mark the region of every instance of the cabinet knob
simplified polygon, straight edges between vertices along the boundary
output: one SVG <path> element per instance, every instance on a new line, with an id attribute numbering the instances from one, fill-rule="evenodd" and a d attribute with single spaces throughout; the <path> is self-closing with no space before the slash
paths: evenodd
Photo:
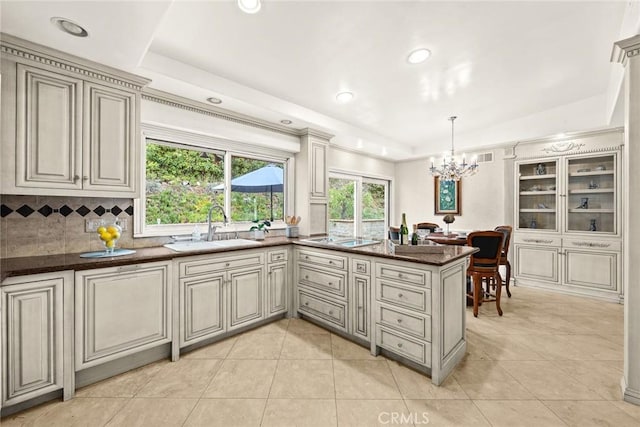
<path id="1" fill-rule="evenodd" d="M 398 343 L 397 346 L 400 348 L 402 348 L 403 344 L 402 343 Z"/>
<path id="2" fill-rule="evenodd" d="M 74 183 L 76 183 L 79 179 L 80 178 L 79 175 L 74 175 L 73 180 Z"/>
<path id="3" fill-rule="evenodd" d="M 403 278 L 404 277 L 402 273 L 399 273 L 398 276 L 399 278 Z"/>
<path id="4" fill-rule="evenodd" d="M 331 260 L 330 259 L 329 264 L 333 264 L 335 263 Z"/>
<path id="5" fill-rule="evenodd" d="M 230 266 L 230 263 L 226 263 L 225 266 L 228 267 Z"/>
<path id="6" fill-rule="evenodd" d="M 89 179 L 89 177 L 87 176 L 83 176 L 83 181 L 88 181 Z"/>
<path id="7" fill-rule="evenodd" d="M 308 275 L 307 275 L 305 275 L 305 279 L 307 279 L 308 281 L 309 277 Z"/>
<path id="8" fill-rule="evenodd" d="M 398 318 L 397 321 L 398 323 L 402 323 L 402 319 Z"/>
<path id="9" fill-rule="evenodd" d="M 329 287 L 330 286 L 333 286 L 333 283 L 332 282 L 328 282 Z"/>
<path id="10" fill-rule="evenodd" d="M 309 305 L 309 302 L 305 302 L 304 305 L 307 306 Z"/>
<path id="11" fill-rule="evenodd" d="M 306 259 L 309 259 L 309 257 L 307 256 L 303 257 Z"/>
<path id="12" fill-rule="evenodd" d="M 403 296 L 402 292 L 401 294 L 400 292 L 398 295 L 398 298 L 402 298 Z"/>
<path id="13" fill-rule="evenodd" d="M 333 311 L 331 309 L 329 312 L 329 315 L 333 315 Z"/>

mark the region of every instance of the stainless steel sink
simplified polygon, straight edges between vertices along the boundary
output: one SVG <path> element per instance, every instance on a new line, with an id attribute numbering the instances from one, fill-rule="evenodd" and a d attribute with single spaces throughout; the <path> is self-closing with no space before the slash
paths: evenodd
<path id="1" fill-rule="evenodd" d="M 255 246 L 260 245 L 260 242 L 246 239 L 232 239 L 228 240 L 208 241 L 190 241 L 178 242 L 162 245 L 177 252 L 199 251 L 202 250 L 213 249 L 228 248 L 244 246 Z"/>

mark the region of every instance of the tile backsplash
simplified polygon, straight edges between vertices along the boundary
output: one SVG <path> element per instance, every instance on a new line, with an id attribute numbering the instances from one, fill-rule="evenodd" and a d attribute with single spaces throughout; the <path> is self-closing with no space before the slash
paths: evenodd
<path id="1" fill-rule="evenodd" d="M 113 222 L 117 216 L 128 221 L 128 229 L 122 233 L 118 246 L 128 248 L 153 246 L 166 243 L 169 238 L 151 238 L 133 239 L 133 199 L 123 199 L 73 197 L 0 195 L 0 258 L 19 257 L 82 252 L 103 250 L 103 246 L 95 232 L 85 233 L 85 219 L 103 219 L 107 222 Z"/>

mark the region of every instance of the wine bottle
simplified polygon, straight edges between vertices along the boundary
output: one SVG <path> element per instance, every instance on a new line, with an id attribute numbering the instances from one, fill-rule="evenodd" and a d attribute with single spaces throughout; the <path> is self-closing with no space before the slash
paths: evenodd
<path id="1" fill-rule="evenodd" d="M 408 237 L 408 229 L 406 221 L 406 215 L 404 212 L 402 215 L 402 222 L 400 228 L 400 244 L 403 245 L 407 245 L 409 244 Z"/>

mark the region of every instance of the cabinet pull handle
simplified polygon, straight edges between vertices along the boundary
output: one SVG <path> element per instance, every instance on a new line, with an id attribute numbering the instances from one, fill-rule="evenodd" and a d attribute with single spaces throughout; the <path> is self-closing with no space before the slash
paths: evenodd
<path id="1" fill-rule="evenodd" d="M 130 265 L 118 267 L 118 272 L 129 272 L 136 271 L 141 268 L 141 265 L 137 264 L 135 265 Z"/>
<path id="2" fill-rule="evenodd" d="M 400 348 L 402 348 L 403 344 L 402 343 L 398 343 L 397 346 Z"/>

